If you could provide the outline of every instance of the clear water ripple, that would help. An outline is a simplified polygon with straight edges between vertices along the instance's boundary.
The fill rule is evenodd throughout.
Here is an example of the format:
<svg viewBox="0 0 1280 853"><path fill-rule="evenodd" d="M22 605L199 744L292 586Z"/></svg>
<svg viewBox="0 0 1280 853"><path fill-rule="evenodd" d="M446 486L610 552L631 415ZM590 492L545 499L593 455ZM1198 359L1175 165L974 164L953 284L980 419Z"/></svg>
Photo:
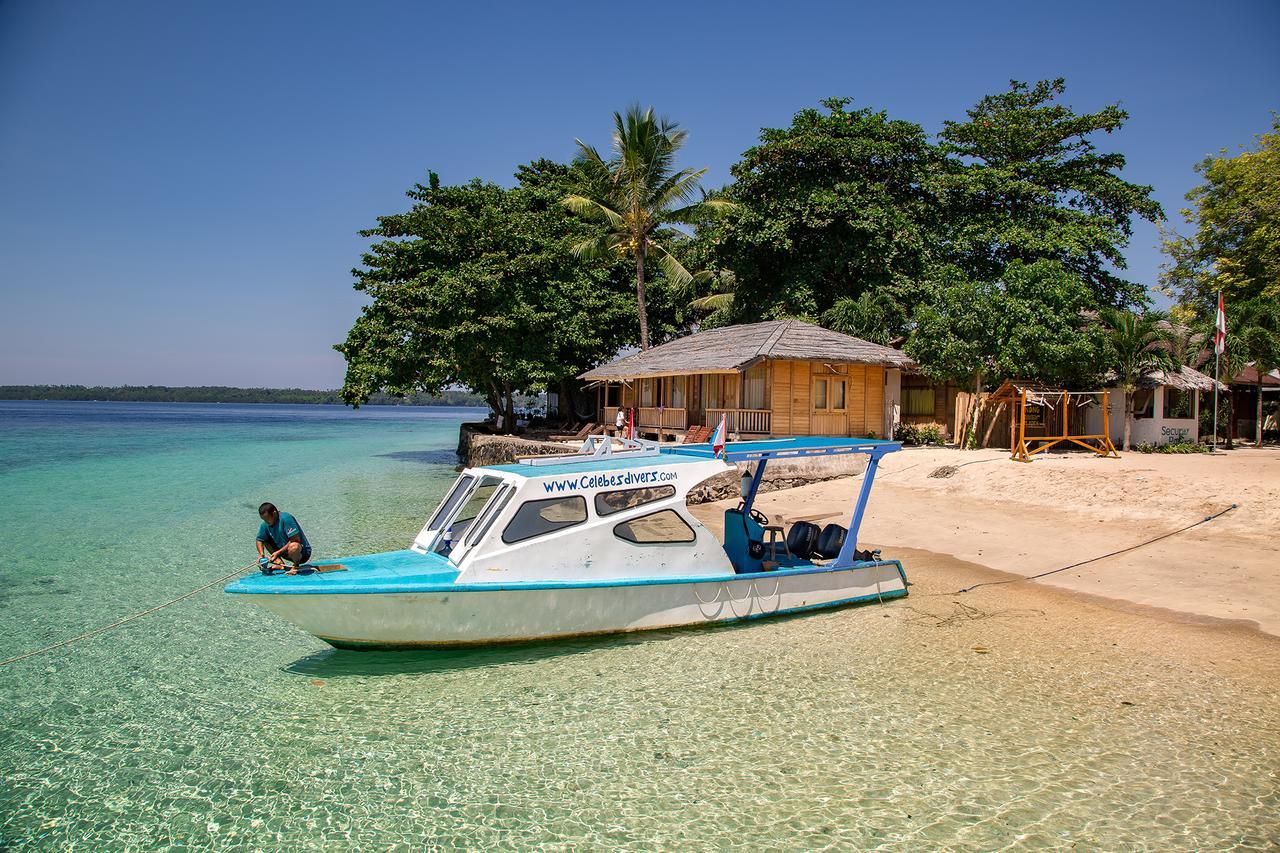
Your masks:
<svg viewBox="0 0 1280 853"><path fill-rule="evenodd" d="M209 593L67 651L0 670L0 847L115 849L158 848L549 848L1022 849L1076 845L1110 849L1268 848L1280 843L1280 706L1271 692L1136 643L1121 644L1031 609L977 626L920 618L925 598L740 627L481 651L394 654L338 652L229 596ZM401 546L454 474L423 456L451 449L463 413L271 411L148 414L68 411L13 414L0 405L0 454L11 452L16 421L31 464L0 466L2 599L0 657L16 653L176 595L247 560L257 501L268 497L296 512L323 553L339 554ZM994 653L974 654L975 636Z"/></svg>

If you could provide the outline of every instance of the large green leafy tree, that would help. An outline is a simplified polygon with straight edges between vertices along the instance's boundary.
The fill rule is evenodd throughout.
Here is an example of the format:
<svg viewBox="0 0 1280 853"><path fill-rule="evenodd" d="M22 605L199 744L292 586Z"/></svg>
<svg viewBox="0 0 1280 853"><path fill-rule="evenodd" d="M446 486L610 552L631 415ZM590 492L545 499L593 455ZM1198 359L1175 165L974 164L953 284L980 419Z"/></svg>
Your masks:
<svg viewBox="0 0 1280 853"><path fill-rule="evenodd" d="M1192 206L1181 211L1188 224L1194 225L1195 234L1185 237L1167 231L1164 246L1172 261L1163 269L1163 283L1168 292L1201 314L1213 314L1216 304L1216 292L1222 289L1229 304L1261 297L1272 299L1280 297L1280 116L1276 116L1270 133L1260 134L1256 148L1231 156L1208 157L1195 167L1205 181L1186 195Z"/></svg>
<svg viewBox="0 0 1280 853"><path fill-rule="evenodd" d="M1076 278L1098 307L1145 303L1143 288L1115 274L1126 267L1123 251L1130 240L1134 216L1154 222L1162 216L1161 206L1151 198L1152 187L1127 182L1120 175L1126 160L1120 153L1099 151L1093 138L1119 130L1129 115L1116 104L1092 113L1079 113L1056 100L1066 92L1062 78L1029 84L1011 80L1009 91L984 98L968 111L965 122L947 122L939 138L949 159L936 187L946 212L948 253L952 261L980 280L997 280L1013 262L1054 261Z"/></svg>
<svg viewBox="0 0 1280 853"><path fill-rule="evenodd" d="M417 184L407 194L414 204L407 212L379 217L377 227L360 233L376 240L355 272L356 289L372 297L339 349L348 361L342 399L357 406L379 390L399 396L416 392L436 393L458 383L482 393L495 413L505 413L507 426L512 425L515 394L561 382L613 355L622 344L635 339L636 320L626 298L630 290L625 265L613 263L586 264L573 257L574 244L600 235L602 230L567 213L561 202L577 180L571 168L544 160L519 168L516 188L508 189L476 180L462 186L442 186L433 173L427 185Z"/></svg>
<svg viewBox="0 0 1280 853"><path fill-rule="evenodd" d="M972 388L976 399L988 385L1005 378L1031 376L1068 387L1095 383L1101 379L1100 355L1106 345L1101 331L1090 320L1088 295L1079 287L1077 277L1055 261L1040 260L1029 265L1017 260L1007 267L1001 279L992 282L970 277L956 266L938 268L930 282L931 298L916 310L914 331L905 348L934 380L951 380ZM960 443L967 447L979 413L975 405Z"/></svg>
<svg viewBox="0 0 1280 853"><path fill-rule="evenodd" d="M841 305L866 293L879 293L889 306L888 333L899 333L906 328L907 307L915 301L936 244L939 215L926 183L942 158L919 125L870 109L849 109L850 99L823 100L824 110L809 108L795 114L790 127L762 130L759 144L749 149L731 170L735 181L724 194L740 206L721 226L698 236L714 244L721 266L731 269L736 279L728 321L742 321L797 316L820 322L830 310L832 321L865 316L867 306ZM871 324L878 328L885 324L878 318Z"/></svg>
<svg viewBox="0 0 1280 853"><path fill-rule="evenodd" d="M1175 335L1163 315L1156 312L1137 314L1128 310L1105 308L1100 314L1106 333L1105 363L1115 375L1117 383L1125 393L1125 402L1122 450L1129 451L1136 392L1143 378L1158 370L1176 370L1180 364L1175 356Z"/></svg>
<svg viewBox="0 0 1280 853"><path fill-rule="evenodd" d="M578 190L564 197L564 204L583 219L601 226L603 230L574 244L574 252L583 259L614 259L626 256L634 261L634 280L641 349L649 349L650 333L647 300L647 264L652 260L676 290L686 287L693 278L673 252L671 242L681 240L680 233L668 227L674 224L690 224L732 208L731 202L715 198L699 198L699 182L706 169L676 169L674 158L688 136L676 123L634 105L624 114L614 113L613 154L608 160L594 147L577 139L579 151L574 163L583 179Z"/></svg>

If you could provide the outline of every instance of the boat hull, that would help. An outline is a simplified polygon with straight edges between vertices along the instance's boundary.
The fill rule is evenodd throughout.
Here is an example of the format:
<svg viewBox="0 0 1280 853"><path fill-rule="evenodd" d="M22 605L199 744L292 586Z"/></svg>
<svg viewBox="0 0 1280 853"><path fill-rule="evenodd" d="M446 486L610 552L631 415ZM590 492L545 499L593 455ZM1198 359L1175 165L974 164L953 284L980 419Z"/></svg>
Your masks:
<svg viewBox="0 0 1280 853"><path fill-rule="evenodd" d="M472 585L426 591L314 594L249 594L253 601L335 647L361 649L441 648L503 644L724 623L897 598L907 595L905 575L898 561L881 561L841 569L813 568L706 579L657 579L624 583Z"/></svg>

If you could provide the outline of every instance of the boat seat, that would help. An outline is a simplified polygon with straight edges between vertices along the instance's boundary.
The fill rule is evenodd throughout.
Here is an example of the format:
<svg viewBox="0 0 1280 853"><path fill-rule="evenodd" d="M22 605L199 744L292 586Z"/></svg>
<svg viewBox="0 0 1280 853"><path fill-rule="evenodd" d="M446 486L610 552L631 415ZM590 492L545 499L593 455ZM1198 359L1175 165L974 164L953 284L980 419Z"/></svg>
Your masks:
<svg viewBox="0 0 1280 853"><path fill-rule="evenodd" d="M818 538L816 550L818 555L826 559L836 559L847 538L848 530L839 524L829 523L822 529Z"/></svg>
<svg viewBox="0 0 1280 853"><path fill-rule="evenodd" d="M792 526L786 537L786 548L793 556L803 560L808 560L815 552L821 532L817 525L807 521L797 521Z"/></svg>

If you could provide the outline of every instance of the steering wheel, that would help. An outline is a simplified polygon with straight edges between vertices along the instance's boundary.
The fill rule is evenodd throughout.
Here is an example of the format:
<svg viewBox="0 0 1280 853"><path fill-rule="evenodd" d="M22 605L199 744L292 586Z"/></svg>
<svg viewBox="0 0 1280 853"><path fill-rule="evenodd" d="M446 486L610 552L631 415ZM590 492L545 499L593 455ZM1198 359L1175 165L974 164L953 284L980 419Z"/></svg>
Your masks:
<svg viewBox="0 0 1280 853"><path fill-rule="evenodd" d="M750 518L762 527L766 526L770 523L767 515L757 509L752 507L748 514ZM744 502L739 501L738 510L740 513L744 508Z"/></svg>

